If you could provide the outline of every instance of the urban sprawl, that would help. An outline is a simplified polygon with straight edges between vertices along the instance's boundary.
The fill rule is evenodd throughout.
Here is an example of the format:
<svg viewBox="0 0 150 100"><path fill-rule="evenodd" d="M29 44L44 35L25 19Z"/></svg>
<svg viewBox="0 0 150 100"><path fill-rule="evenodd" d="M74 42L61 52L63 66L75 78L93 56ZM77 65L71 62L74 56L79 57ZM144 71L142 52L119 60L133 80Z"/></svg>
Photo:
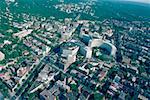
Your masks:
<svg viewBox="0 0 150 100"><path fill-rule="evenodd" d="M9 14L9 8L5 16L0 15L0 18L8 18L10 26L14 29L9 29L4 33L0 33L0 97L14 100L54 100L111 100L109 99L118 100L150 100L150 83L149 79L150 71L149 66L150 68L150 23L142 21L125 21L113 19L106 19L102 21L87 20L79 19L82 15L79 13L88 14L93 17L95 12L90 8L95 4L93 0L86 3L74 4L65 4L61 1L63 3L53 6L58 10L70 14L78 12L75 18L66 18L57 20L52 16L48 18L44 17L25 14L23 15L24 21L19 23L11 20L12 16Z"/></svg>

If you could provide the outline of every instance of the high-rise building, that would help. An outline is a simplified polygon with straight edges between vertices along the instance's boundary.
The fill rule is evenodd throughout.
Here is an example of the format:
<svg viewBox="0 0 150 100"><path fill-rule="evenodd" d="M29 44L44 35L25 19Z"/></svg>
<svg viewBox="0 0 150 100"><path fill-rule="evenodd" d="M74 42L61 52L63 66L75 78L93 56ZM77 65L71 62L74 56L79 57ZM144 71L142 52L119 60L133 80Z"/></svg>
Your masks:
<svg viewBox="0 0 150 100"><path fill-rule="evenodd" d="M59 58L58 62L61 68L65 70L73 63L76 61L76 56L79 49L79 47L73 43L69 42L70 43L66 43L61 46L60 54L60 58Z"/></svg>

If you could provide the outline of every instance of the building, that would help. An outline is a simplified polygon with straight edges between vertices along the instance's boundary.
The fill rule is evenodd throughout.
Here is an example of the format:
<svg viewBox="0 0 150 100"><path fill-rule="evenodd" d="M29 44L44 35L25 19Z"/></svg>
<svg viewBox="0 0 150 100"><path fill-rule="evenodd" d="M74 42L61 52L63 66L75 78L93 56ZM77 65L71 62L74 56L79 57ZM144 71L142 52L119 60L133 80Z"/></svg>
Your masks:
<svg viewBox="0 0 150 100"><path fill-rule="evenodd" d="M69 24L69 26L63 26L61 30L60 29L61 33L60 31L61 35L61 40L64 41L68 40L72 35L74 31L75 33L75 31L78 26L78 24L76 23L72 23L74 24Z"/></svg>
<svg viewBox="0 0 150 100"><path fill-rule="evenodd" d="M68 45L63 46L61 50L61 56L63 57L67 57L68 58L74 55L76 55L79 49L79 47L75 45L74 45L71 43L65 43Z"/></svg>
<svg viewBox="0 0 150 100"><path fill-rule="evenodd" d="M87 46L84 44L80 42L78 42L74 43L80 47L79 50L80 54L81 54L86 58L90 59L92 56L92 48Z"/></svg>
<svg viewBox="0 0 150 100"><path fill-rule="evenodd" d="M70 32L63 32L62 31L61 36L62 41L66 41L67 40L71 37L72 33Z"/></svg>
<svg viewBox="0 0 150 100"><path fill-rule="evenodd" d="M98 76L100 81L104 79L106 76L108 71L104 70L103 71L102 70Z"/></svg>
<svg viewBox="0 0 150 100"><path fill-rule="evenodd" d="M38 79L39 81L43 82L47 80L49 76L48 75L48 74L43 71L41 72L40 72L38 76L39 76Z"/></svg>
<svg viewBox="0 0 150 100"><path fill-rule="evenodd" d="M20 68L17 70L17 76L21 77L30 70L28 69L30 68L24 67Z"/></svg>
<svg viewBox="0 0 150 100"><path fill-rule="evenodd" d="M92 48L95 47L99 47L103 42L103 40L101 39L96 38L91 40L90 39L88 46Z"/></svg>
<svg viewBox="0 0 150 100"><path fill-rule="evenodd" d="M125 100L126 94L127 93L125 93L122 91L121 90L119 97L120 100Z"/></svg>
<svg viewBox="0 0 150 100"><path fill-rule="evenodd" d="M4 97L2 93L0 91L0 100L4 100Z"/></svg>
<svg viewBox="0 0 150 100"><path fill-rule="evenodd" d="M27 30L24 30L17 33L13 34L14 37L19 37L21 39L32 33L33 30L31 29Z"/></svg>
<svg viewBox="0 0 150 100"><path fill-rule="evenodd" d="M122 62L126 64L130 64L131 63L131 59L127 57L123 56L123 58Z"/></svg>
<svg viewBox="0 0 150 100"><path fill-rule="evenodd" d="M0 60L1 62L4 58L5 60L5 55L0 51Z"/></svg>
<svg viewBox="0 0 150 100"><path fill-rule="evenodd" d="M92 48L91 48L87 46L83 46L85 47L80 47L80 52L85 58L89 58L89 60L92 56Z"/></svg>
<svg viewBox="0 0 150 100"><path fill-rule="evenodd" d="M140 94L138 95L138 99L143 100L148 100L148 98Z"/></svg>
<svg viewBox="0 0 150 100"><path fill-rule="evenodd" d="M70 87L63 82L59 80L56 82L58 86L69 92L71 90Z"/></svg>
<svg viewBox="0 0 150 100"><path fill-rule="evenodd" d="M113 30L111 29L109 29L104 32L102 33L105 34L109 37L111 37L113 34Z"/></svg>
<svg viewBox="0 0 150 100"><path fill-rule="evenodd" d="M73 63L76 61L76 56L79 49L79 47L75 44L71 42L67 42L69 43L64 43L60 48L60 58L58 58L58 63L59 67L60 67L65 70Z"/></svg>
<svg viewBox="0 0 150 100"><path fill-rule="evenodd" d="M117 48L111 43L107 41L103 41L103 42L100 46L100 48L106 50L108 53L109 51L109 54L115 57L116 56Z"/></svg>
<svg viewBox="0 0 150 100"><path fill-rule="evenodd" d="M83 34L83 35L79 37L81 37L81 41L84 43L86 43L84 44L92 48L95 47L96 47L100 46L103 40L102 39L102 38L93 37L87 34Z"/></svg>
<svg viewBox="0 0 150 100"><path fill-rule="evenodd" d="M49 91L45 89L46 90L43 90L40 94L43 99L44 100L54 100L55 96Z"/></svg>
<svg viewBox="0 0 150 100"><path fill-rule="evenodd" d="M110 55L115 56L116 54L117 49L113 44L108 41L101 39L104 37L100 36L91 36L87 34L83 34L83 35L79 37L81 37L81 41L86 45L91 48L96 47L100 47L100 49L103 49L109 52Z"/></svg>

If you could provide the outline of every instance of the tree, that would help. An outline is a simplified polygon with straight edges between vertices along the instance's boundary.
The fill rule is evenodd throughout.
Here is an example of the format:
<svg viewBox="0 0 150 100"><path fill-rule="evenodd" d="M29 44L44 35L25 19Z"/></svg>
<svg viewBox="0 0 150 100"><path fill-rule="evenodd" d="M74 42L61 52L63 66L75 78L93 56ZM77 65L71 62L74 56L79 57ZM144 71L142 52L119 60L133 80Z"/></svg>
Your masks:
<svg viewBox="0 0 150 100"><path fill-rule="evenodd" d="M122 62L123 59L122 56L121 52L116 52L116 61L118 62Z"/></svg>
<svg viewBox="0 0 150 100"><path fill-rule="evenodd" d="M71 84L71 90L77 92L78 92L78 90L77 85L73 84Z"/></svg>
<svg viewBox="0 0 150 100"><path fill-rule="evenodd" d="M17 86L20 87L20 86L19 82Z"/></svg>
<svg viewBox="0 0 150 100"><path fill-rule="evenodd" d="M103 100L103 95L102 95L99 93L95 93L94 96L94 100Z"/></svg>

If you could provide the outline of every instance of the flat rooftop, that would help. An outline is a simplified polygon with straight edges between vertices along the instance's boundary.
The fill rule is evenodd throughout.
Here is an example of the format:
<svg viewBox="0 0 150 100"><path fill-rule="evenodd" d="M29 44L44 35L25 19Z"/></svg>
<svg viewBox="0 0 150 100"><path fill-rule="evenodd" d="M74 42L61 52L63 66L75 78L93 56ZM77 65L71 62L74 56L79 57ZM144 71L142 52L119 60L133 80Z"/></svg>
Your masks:
<svg viewBox="0 0 150 100"><path fill-rule="evenodd" d="M2 61L5 57L5 56L0 50L0 61Z"/></svg>
<svg viewBox="0 0 150 100"><path fill-rule="evenodd" d="M63 44L62 44L61 48L66 49L73 50L78 47L75 43L71 42L67 42Z"/></svg>

